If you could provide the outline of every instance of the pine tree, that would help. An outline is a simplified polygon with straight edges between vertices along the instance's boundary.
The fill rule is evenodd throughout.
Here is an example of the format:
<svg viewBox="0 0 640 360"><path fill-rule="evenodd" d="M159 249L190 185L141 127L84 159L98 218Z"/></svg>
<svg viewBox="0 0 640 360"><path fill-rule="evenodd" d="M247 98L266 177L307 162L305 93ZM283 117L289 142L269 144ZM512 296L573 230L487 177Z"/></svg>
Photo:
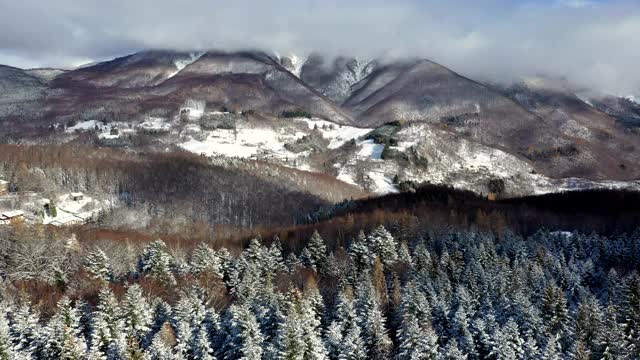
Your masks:
<svg viewBox="0 0 640 360"><path fill-rule="evenodd" d="M422 328L418 323L416 316L410 312L404 314L402 323L398 333L398 339L399 343L397 351L397 360L433 360L438 359L438 338L432 327L428 323L422 324Z"/></svg>
<svg viewBox="0 0 640 360"><path fill-rule="evenodd" d="M366 237L363 231L361 230L356 238L351 244L349 248L349 254L357 269L361 271L370 267L373 263L375 256L371 254L368 246Z"/></svg>
<svg viewBox="0 0 640 360"><path fill-rule="evenodd" d="M16 353L31 356L38 356L38 351L42 345L42 340L40 336L38 323L39 319L38 314L34 313L31 308L29 303L27 301L10 313L10 334L14 344L13 349Z"/></svg>
<svg viewBox="0 0 640 360"><path fill-rule="evenodd" d="M490 355L495 357L497 360L516 359L522 358L524 346L524 342L520 334L518 326L514 320L511 317L501 329L497 329L494 335L493 344L494 346Z"/></svg>
<svg viewBox="0 0 640 360"><path fill-rule="evenodd" d="M146 350L146 354L149 360L162 360L183 359L183 357L176 354L173 349L176 343L175 334L167 321L154 336Z"/></svg>
<svg viewBox="0 0 640 360"><path fill-rule="evenodd" d="M384 316L380 308L378 297L369 277L363 276L358 287L358 294L356 305L356 310L360 326L362 330L362 335L367 356L370 359L387 359L391 350L392 344L390 339L387 333Z"/></svg>
<svg viewBox="0 0 640 360"><path fill-rule="evenodd" d="M398 246L396 241L392 235L381 225L380 225L371 232L368 238L371 251L378 256L386 267L390 266L396 262L398 258L397 248Z"/></svg>
<svg viewBox="0 0 640 360"><path fill-rule="evenodd" d="M358 324L358 319L354 305L354 301L350 297L350 295L347 290L343 290L338 294L336 307L334 315L334 319L330 325L327 335L327 343L329 350L329 354L331 358L356 360L354 359L365 359L364 344L362 337L361 330Z"/></svg>
<svg viewBox="0 0 640 360"><path fill-rule="evenodd" d="M282 252L282 245L279 238L276 236L274 239L267 252L265 268L266 272L268 276L273 276L277 273L285 270L286 269Z"/></svg>
<svg viewBox="0 0 640 360"><path fill-rule="evenodd" d="M87 345L82 333L81 316L80 311L76 308L72 306L70 301L67 297L63 297L59 302L57 306L57 311L50 320L46 329L47 338L46 336L45 356L52 359L82 359L87 350Z"/></svg>
<svg viewBox="0 0 640 360"><path fill-rule="evenodd" d="M264 337L260 330L258 322L248 306L234 304L229 309L225 320L223 326L226 337L222 345L220 358L229 359L258 360L263 356Z"/></svg>
<svg viewBox="0 0 640 360"><path fill-rule="evenodd" d="M176 284L175 278L172 272L173 258L168 252L166 245L163 241L158 239L148 244L144 249L138 265L140 273L145 274L155 279L167 284Z"/></svg>
<svg viewBox="0 0 640 360"><path fill-rule="evenodd" d="M119 315L117 300L109 288L103 288L99 294L99 301L97 307L92 316L91 331L91 350L92 356L105 357L117 357L122 355L126 346L126 341L124 335L124 325Z"/></svg>
<svg viewBox="0 0 640 360"><path fill-rule="evenodd" d="M317 271L323 271L327 258L327 249L323 239L320 235L316 229L313 233L308 243L303 250L301 257L304 265L312 268Z"/></svg>
<svg viewBox="0 0 640 360"><path fill-rule="evenodd" d="M318 336L320 323L316 316L313 302L303 298L297 290L291 290L289 296L286 313L278 328L277 335L274 339L275 351L273 359L300 359L319 360L326 359L326 351L320 337Z"/></svg>
<svg viewBox="0 0 640 360"><path fill-rule="evenodd" d="M18 354L15 353L10 333L9 322L6 317L8 310L6 306L3 303L0 307L0 360L10 360L18 358Z"/></svg>
<svg viewBox="0 0 640 360"><path fill-rule="evenodd" d="M544 359L553 360L560 360L562 359L561 348L558 338L554 336L549 339L545 348L545 350L543 356Z"/></svg>
<svg viewBox="0 0 640 360"><path fill-rule="evenodd" d="M444 360L464 360L468 359L468 355L459 349L457 341L455 339L451 339L447 344L447 345L442 351L442 355L440 358Z"/></svg>
<svg viewBox="0 0 640 360"><path fill-rule="evenodd" d="M197 275L205 273L212 273L221 278L224 276L221 261L214 250L204 243L199 243L195 250L193 252L191 260L191 272Z"/></svg>
<svg viewBox="0 0 640 360"><path fill-rule="evenodd" d="M106 255L102 249L98 248L88 254L85 262L85 266L89 274L95 279L105 282L110 282L113 278L113 274L109 258Z"/></svg>
<svg viewBox="0 0 640 360"><path fill-rule="evenodd" d="M122 311L122 317L124 321L124 329L129 345L129 350L134 353L140 349L144 338L146 337L151 329L152 319L152 312L149 304L144 296L140 285L135 284L128 287L121 307Z"/></svg>
<svg viewBox="0 0 640 360"><path fill-rule="evenodd" d="M176 352L181 355L189 357L201 356L206 357L214 354L210 351L213 347L214 340L217 341L216 335L218 335L220 328L219 319L214 310L206 306L203 292L199 289L194 287L187 292L183 293L181 298L175 309L173 321L176 332Z"/></svg>

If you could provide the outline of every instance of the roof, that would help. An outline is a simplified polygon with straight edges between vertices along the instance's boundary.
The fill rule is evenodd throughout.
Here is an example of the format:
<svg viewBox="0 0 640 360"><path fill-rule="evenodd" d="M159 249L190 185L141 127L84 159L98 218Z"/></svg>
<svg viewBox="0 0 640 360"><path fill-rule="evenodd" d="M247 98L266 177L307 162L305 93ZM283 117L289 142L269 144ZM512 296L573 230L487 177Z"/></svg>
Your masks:
<svg viewBox="0 0 640 360"><path fill-rule="evenodd" d="M0 185L3 185L8 184L8 181L2 180L0 180Z"/></svg>
<svg viewBox="0 0 640 360"><path fill-rule="evenodd" d="M13 210L15 211L10 211L2 213L1 216L7 218L12 218L25 215L24 214L24 212L20 210Z"/></svg>
<svg viewBox="0 0 640 360"><path fill-rule="evenodd" d="M73 197L79 197L84 196L84 194L80 192L72 192L69 194Z"/></svg>

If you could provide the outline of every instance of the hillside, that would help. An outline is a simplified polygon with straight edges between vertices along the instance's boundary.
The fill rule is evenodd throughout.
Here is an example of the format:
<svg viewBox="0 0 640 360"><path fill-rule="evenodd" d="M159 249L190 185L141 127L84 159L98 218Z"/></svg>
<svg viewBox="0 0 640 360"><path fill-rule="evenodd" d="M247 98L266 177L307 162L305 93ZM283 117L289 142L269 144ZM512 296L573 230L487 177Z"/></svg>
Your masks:
<svg viewBox="0 0 640 360"><path fill-rule="evenodd" d="M97 145L155 149L176 145L198 154L259 159L280 165L322 173L360 187L364 191L380 193L394 192L402 181L442 183L487 194L489 182L498 178L506 184L506 197L568 189L605 186L636 187L640 172L640 137L635 119L639 117L634 101L607 97L584 97L570 87L542 81L502 86L479 83L431 61L413 59L389 61L340 57L333 59L316 54L305 57L272 55L261 51L215 52L146 51L60 73L4 67L0 77L4 88L0 122L6 130L4 136L12 142L66 142L81 132L98 132Z"/></svg>

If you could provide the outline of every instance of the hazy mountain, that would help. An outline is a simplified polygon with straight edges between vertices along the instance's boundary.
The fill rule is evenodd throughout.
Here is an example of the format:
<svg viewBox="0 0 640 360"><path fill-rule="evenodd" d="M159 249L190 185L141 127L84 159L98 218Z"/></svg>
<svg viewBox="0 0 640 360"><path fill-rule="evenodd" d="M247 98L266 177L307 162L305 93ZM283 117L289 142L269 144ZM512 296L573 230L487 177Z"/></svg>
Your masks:
<svg viewBox="0 0 640 360"><path fill-rule="evenodd" d="M392 121L401 124L402 130L395 133L393 141L411 144L399 148L402 159L410 157L406 152L412 151L430 161L430 171L408 168L414 179L434 179L433 171L449 174L436 177L444 182L451 181L451 171L460 165L462 170L456 170L456 178L467 173L466 164L472 165L470 149L494 156L511 156L505 163L514 164L511 170L494 168L486 174L507 177L534 172L553 178L578 177L590 179L632 180L640 177L640 142L638 134L639 105L631 100L613 97L587 97L575 95L582 92L559 80L535 79L505 87L475 81L431 61L419 59L392 61L358 59L351 57L330 58L317 54L306 57L273 55L258 51L227 52L215 51L205 52L146 51L60 73L41 70L23 70L7 67L0 68L0 101L11 104L0 109L0 121L13 128L22 126L47 127L51 124L90 119L123 122L141 122L150 117L173 121L188 104L198 104L198 113L225 110L258 113L260 119L278 118L285 112L297 111L338 124L374 129ZM406 172L401 160L386 160L385 178L391 178L394 172ZM523 181L513 181L520 186L530 179L523 175ZM351 166L359 154L351 152ZM340 157L331 149L329 157Z"/></svg>

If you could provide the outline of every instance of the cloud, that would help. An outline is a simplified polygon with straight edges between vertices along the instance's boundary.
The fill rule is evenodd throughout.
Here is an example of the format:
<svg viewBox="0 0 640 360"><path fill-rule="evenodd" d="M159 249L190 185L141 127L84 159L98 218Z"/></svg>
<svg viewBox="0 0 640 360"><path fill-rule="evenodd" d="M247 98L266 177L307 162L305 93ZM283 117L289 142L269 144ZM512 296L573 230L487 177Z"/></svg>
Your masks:
<svg viewBox="0 0 640 360"><path fill-rule="evenodd" d="M564 77L580 85L608 92L631 93L640 91L640 5L637 1L555 0L518 1L514 0L406 0L391 1L373 0L274 0L270 1L166 0L54 1L23 0L19 2L0 0L0 60L19 66L69 66L85 59L104 59L143 49L156 48L183 50L198 49L214 49L233 50L251 48L273 51L305 53L316 51L332 55L343 54L370 57L395 57L418 56L432 59L468 76L490 81L502 81L533 75Z"/></svg>

